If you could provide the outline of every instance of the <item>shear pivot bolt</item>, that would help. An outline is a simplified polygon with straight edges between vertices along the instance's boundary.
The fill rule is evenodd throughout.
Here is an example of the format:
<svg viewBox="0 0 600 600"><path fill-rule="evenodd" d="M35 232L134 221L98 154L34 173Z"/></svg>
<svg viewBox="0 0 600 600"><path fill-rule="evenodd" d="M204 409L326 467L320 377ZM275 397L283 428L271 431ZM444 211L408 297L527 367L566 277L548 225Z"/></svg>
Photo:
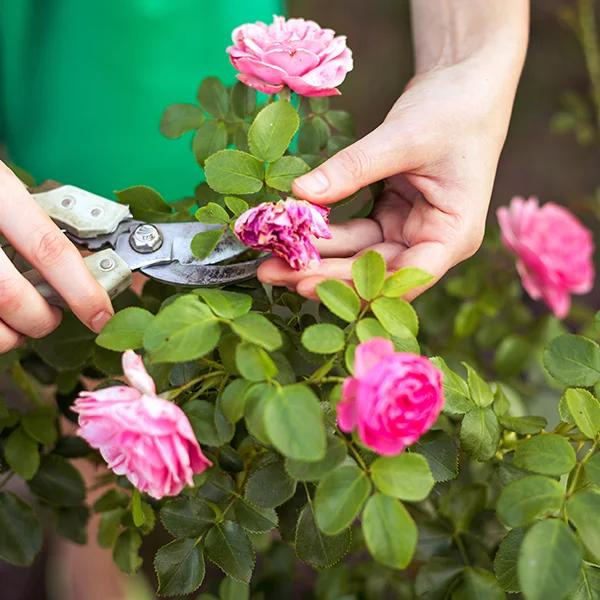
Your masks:
<svg viewBox="0 0 600 600"><path fill-rule="evenodd" d="M130 246L136 251L140 253L150 253L156 251L161 247L163 240L160 231L154 225L148 224L143 224L136 227L130 237Z"/></svg>
<svg viewBox="0 0 600 600"><path fill-rule="evenodd" d="M63 198L61 202L61 206L64 208L71 208L75 203L75 201L72 197L68 196Z"/></svg>
<svg viewBox="0 0 600 600"><path fill-rule="evenodd" d="M103 259L99 262L99 266L102 271L109 271L113 269L115 265L115 263L113 259L108 257Z"/></svg>

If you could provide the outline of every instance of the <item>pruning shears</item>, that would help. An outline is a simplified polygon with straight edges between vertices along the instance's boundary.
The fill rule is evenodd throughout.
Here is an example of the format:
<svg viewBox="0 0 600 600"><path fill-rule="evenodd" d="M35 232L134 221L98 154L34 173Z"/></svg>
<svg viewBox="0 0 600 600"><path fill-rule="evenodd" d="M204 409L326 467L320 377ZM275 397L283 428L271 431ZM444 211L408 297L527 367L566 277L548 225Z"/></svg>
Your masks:
<svg viewBox="0 0 600 600"><path fill-rule="evenodd" d="M245 253L248 249L230 231L226 232L213 251L201 261L192 254L190 243L195 234L221 227L196 221L184 222L150 223L133 219L128 206L107 199L71 185L64 185L51 190L32 194L34 199L74 243L91 251L84 259L88 268L94 277L113 299L130 285L132 272L139 271L149 277L164 283L181 286L209 287L248 279L254 275L262 257L240 262L229 262ZM36 270L23 274L51 304L63 306L64 301Z"/></svg>

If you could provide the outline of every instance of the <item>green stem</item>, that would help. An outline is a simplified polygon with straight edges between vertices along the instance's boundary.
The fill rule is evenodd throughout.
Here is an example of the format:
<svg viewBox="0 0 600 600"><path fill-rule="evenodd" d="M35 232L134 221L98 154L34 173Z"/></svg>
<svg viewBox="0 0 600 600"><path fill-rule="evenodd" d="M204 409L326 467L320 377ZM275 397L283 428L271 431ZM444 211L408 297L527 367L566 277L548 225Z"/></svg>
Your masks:
<svg viewBox="0 0 600 600"><path fill-rule="evenodd" d="M567 492L567 497L570 497L575 491L583 468L586 462L591 458L600 442L600 438L594 441L591 447L582 459L578 464L575 471Z"/></svg>
<svg viewBox="0 0 600 600"><path fill-rule="evenodd" d="M2 481L0 481L0 489L2 489L10 480L14 475L15 473L12 471L6 475Z"/></svg>
<svg viewBox="0 0 600 600"><path fill-rule="evenodd" d="M600 46L596 24L596 20L594 6L594 0L578 0L578 15L580 38L590 79L592 91L592 95L596 111L597 128L600 129Z"/></svg>
<svg viewBox="0 0 600 600"><path fill-rule="evenodd" d="M279 95L280 100L285 100L290 101L291 95L291 90L287 87L284 86Z"/></svg>
<svg viewBox="0 0 600 600"><path fill-rule="evenodd" d="M462 559L465 565L469 565L470 561L460 533L456 533L453 535L453 539L458 549Z"/></svg>

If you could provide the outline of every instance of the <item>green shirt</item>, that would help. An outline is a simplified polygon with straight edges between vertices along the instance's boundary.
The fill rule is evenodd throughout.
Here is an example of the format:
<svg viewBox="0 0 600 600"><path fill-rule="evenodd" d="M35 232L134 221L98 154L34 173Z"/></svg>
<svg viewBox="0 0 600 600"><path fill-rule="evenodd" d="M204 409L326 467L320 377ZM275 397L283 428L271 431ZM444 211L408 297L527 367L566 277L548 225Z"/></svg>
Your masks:
<svg viewBox="0 0 600 600"><path fill-rule="evenodd" d="M162 137L159 130L160 115L169 103L194 102L198 84L205 76L216 75L231 84L235 75L224 49L231 43L231 29L242 23L259 20L270 22L273 14L282 14L282 0L67 0L0 0L0 141L6 144L10 159L40 181L49 178L83 187L105 196L130 185L145 184L154 187L170 200L192 194L194 185L203 179L191 152L189 135L175 141Z"/></svg>

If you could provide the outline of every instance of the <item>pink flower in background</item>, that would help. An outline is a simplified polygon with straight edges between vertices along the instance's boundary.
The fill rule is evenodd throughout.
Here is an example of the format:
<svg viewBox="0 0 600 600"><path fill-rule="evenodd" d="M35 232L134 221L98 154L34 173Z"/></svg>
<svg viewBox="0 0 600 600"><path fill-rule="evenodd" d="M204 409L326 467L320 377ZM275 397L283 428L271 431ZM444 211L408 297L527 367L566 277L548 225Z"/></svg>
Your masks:
<svg viewBox="0 0 600 600"><path fill-rule="evenodd" d="M410 353L395 352L391 341L381 338L373 338L358 345L355 354L354 367L355 375L344 382L341 402L337 405L338 423L341 430L348 433L357 427L359 436L364 445L381 455L394 455L402 452L404 448L416 442L435 422L443 407L442 373L425 357Z"/></svg>
<svg viewBox="0 0 600 600"><path fill-rule="evenodd" d="M79 434L94 448L98 449L111 470L120 475L125 475L135 487L157 499L179 494L185 486L193 483L193 475L204 471L212 464L202 453L186 415L177 405L157 396L153 380L145 370L141 357L130 350L123 354L122 362L126 379L130 386L114 386L90 392L81 392L72 409L79 414Z"/></svg>
<svg viewBox="0 0 600 600"><path fill-rule="evenodd" d="M271 25L260 22L246 24L236 28L232 33L233 44L227 50L233 65L239 72L238 79L247 85L268 94L279 93L285 85L298 94L305 96L321 96L340 95L336 88L344 81L347 72L353 69L352 52L346 47L346 36L335 36L335 32L330 29L322 29L317 23L299 18L287 19L276 15Z"/></svg>
<svg viewBox="0 0 600 600"><path fill-rule="evenodd" d="M540 207L537 198L531 197L526 200L521 197L513 197L509 207L498 208L497 215L501 230L503 243L517 258L516 265L524 288L533 299L542 299L551 309L557 317L563 318L568 314L570 307L570 294L584 294L592 290L594 279L594 267L592 259L594 248L592 234L572 213L562 206L549 202Z"/></svg>
<svg viewBox="0 0 600 600"><path fill-rule="evenodd" d="M308 202L289 198L275 203L263 203L244 212L236 221L234 230L239 239L246 245L252 248L272 252L287 261L293 269L298 270L320 263L320 255L313 243L312 237L330 239L331 235L328 225L329 209L314 205Z"/></svg>

